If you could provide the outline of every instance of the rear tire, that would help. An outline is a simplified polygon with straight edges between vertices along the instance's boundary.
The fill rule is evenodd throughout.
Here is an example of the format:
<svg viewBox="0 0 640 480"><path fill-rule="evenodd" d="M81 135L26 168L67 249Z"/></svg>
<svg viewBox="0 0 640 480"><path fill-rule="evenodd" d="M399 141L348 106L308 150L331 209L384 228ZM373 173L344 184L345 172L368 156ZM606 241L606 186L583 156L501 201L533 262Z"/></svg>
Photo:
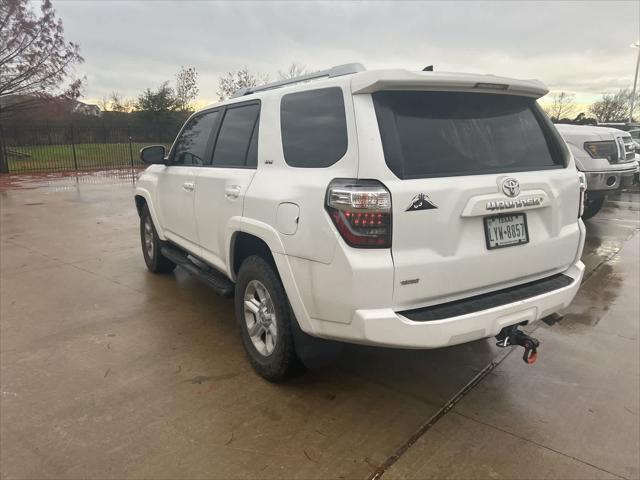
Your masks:
<svg viewBox="0 0 640 480"><path fill-rule="evenodd" d="M602 195L594 196L589 196L588 193L585 197L584 210L582 217L584 221L585 220L590 219L598 213L602 207L607 196Z"/></svg>
<svg viewBox="0 0 640 480"><path fill-rule="evenodd" d="M140 217L140 232L142 249L145 262L148 270L154 273L171 273L177 265L162 255L161 250L161 243L154 225L149 211L147 205L144 205Z"/></svg>
<svg viewBox="0 0 640 480"><path fill-rule="evenodd" d="M303 372L304 368L296 353L292 322L296 321L291 312L284 288L274 268L262 258L257 256L249 256L241 265L235 287L235 312L245 350L252 366L259 375L271 382L280 382Z"/></svg>

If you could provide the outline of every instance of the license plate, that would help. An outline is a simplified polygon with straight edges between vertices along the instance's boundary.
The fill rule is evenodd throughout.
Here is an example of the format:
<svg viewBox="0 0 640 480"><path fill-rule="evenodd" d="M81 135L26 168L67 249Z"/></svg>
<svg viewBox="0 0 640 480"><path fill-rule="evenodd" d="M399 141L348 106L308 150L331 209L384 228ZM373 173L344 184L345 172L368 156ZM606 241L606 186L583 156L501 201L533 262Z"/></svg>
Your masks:
<svg viewBox="0 0 640 480"><path fill-rule="evenodd" d="M525 214L513 214L509 215L503 215L484 218L484 224L487 249L493 249L523 244L525 244L529 242L527 223Z"/></svg>

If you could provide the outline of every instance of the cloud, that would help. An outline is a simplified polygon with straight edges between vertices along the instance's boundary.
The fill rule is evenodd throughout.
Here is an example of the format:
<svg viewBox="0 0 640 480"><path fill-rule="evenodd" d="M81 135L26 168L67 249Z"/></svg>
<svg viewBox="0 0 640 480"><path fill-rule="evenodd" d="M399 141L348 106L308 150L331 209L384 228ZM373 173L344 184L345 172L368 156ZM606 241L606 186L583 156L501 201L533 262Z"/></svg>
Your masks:
<svg viewBox="0 0 640 480"><path fill-rule="evenodd" d="M172 79L181 65L195 66L200 75L201 100L215 99L218 77L228 71L246 65L253 71L270 73L272 77L295 60L313 70L358 60L369 68L399 67L417 69L432 63L439 70L491 73L522 78L538 78L555 90L570 90L586 98L631 85L636 52L628 46L640 36L639 2L370 2L148 2L120 1L65 2L60 0L54 5L64 22L67 39L79 42L86 61L77 71L88 76L87 98L98 98L115 90L127 96L134 96L142 90Z"/></svg>

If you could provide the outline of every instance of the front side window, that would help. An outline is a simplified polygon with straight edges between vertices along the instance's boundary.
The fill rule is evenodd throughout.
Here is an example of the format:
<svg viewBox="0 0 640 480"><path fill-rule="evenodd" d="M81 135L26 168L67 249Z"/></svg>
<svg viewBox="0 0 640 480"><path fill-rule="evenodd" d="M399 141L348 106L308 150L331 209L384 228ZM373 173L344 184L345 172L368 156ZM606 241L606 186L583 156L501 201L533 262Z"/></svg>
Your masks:
<svg viewBox="0 0 640 480"><path fill-rule="evenodd" d="M337 87L333 87L288 94L283 96L281 102L281 130L284 158L287 164L294 167L311 168L324 168L334 164L343 157L347 150L348 142L344 100L342 90Z"/></svg>
<svg viewBox="0 0 640 480"><path fill-rule="evenodd" d="M386 162L390 169L400 178L418 178L484 174L560 168L564 166L564 155L539 111L534 99L518 96L482 93L417 91L381 91L372 94Z"/></svg>
<svg viewBox="0 0 640 480"><path fill-rule="evenodd" d="M217 110L198 115L189 120L176 142L174 149L172 164L177 165L202 165L206 162L206 158L210 140L217 127L221 111Z"/></svg>
<svg viewBox="0 0 640 480"><path fill-rule="evenodd" d="M257 141L260 105L256 103L228 108L225 114L216 143L212 162L213 166L224 167L255 167L257 163Z"/></svg>

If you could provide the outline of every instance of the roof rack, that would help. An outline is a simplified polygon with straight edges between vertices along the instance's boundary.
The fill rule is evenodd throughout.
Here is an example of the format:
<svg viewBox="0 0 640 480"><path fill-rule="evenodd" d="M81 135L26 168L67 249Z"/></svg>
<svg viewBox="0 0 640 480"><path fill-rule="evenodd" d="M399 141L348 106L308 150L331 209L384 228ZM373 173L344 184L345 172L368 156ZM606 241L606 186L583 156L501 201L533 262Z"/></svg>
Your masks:
<svg viewBox="0 0 640 480"><path fill-rule="evenodd" d="M290 79L286 79L253 87L248 87L237 90L230 98L236 98L262 91L274 89L293 84L321 78L329 78L352 74L367 70L361 63L351 63L349 64L340 65L327 69L296 77Z"/></svg>

